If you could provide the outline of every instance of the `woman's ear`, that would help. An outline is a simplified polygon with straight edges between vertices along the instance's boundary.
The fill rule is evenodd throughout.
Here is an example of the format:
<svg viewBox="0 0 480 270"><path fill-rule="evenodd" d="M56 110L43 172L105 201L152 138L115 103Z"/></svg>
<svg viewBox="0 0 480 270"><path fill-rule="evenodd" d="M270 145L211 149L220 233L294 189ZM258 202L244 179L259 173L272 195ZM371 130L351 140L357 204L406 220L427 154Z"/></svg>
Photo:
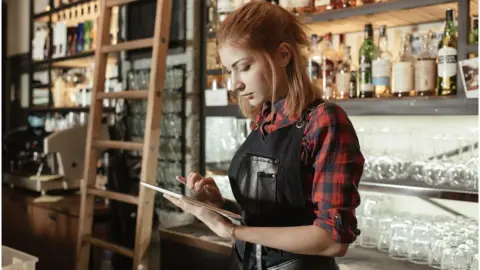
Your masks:
<svg viewBox="0 0 480 270"><path fill-rule="evenodd" d="M287 43L284 42L280 44L277 50L277 55L280 63L282 67L286 67L290 62L292 56L291 54L290 45Z"/></svg>

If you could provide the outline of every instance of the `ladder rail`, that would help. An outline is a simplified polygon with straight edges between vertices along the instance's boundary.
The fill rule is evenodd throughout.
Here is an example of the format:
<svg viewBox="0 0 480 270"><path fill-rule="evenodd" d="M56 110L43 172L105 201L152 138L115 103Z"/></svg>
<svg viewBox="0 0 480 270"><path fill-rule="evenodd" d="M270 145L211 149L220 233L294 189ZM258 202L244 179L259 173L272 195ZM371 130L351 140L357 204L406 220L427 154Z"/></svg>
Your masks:
<svg viewBox="0 0 480 270"><path fill-rule="evenodd" d="M138 196L95 189L96 173L96 164L98 156L98 148L111 148L135 150L142 151L143 155L142 160L141 181L154 184L157 172L157 163L162 115L164 87L172 6L172 0L158 0L156 10L154 37L150 38L129 41L113 45L109 45L109 30L113 6L128 4L136 0L100 0L99 37L96 42L94 83L92 94L92 104L89 117L85 160L84 179L81 185L81 198L80 221L77 244L76 270L88 270L91 244L96 245L133 258L133 266L134 270L143 263L144 257L151 240L155 192L140 185ZM126 91L115 93L105 93L104 88L105 77L108 53L126 50L149 47L153 47L149 89L130 93ZM100 133L103 99L116 99L116 98L139 99L148 99L145 126L144 144L135 142L112 141L101 138ZM135 243L133 250L96 238L92 237L92 227L95 196L113 199L137 205L137 213ZM143 269L148 270L148 264L143 264Z"/></svg>
<svg viewBox="0 0 480 270"><path fill-rule="evenodd" d="M144 149L142 159L141 181L148 183L153 184L156 178L157 170L157 162L162 118L164 86L166 71L166 63L169 43L172 0L158 0L156 10L154 38L151 66L151 72L149 89L150 89L147 108L147 119L145 125ZM135 247L141 250L134 256L134 265L139 264L149 245L151 236L155 191L146 188L140 184L139 197L139 205L136 226L136 230Z"/></svg>
<svg viewBox="0 0 480 270"><path fill-rule="evenodd" d="M98 156L97 150L92 148L92 142L100 137L101 117L103 106L103 101L96 98L97 94L101 88L103 91L106 74L107 55L103 54L98 51L95 55L94 61L95 65L94 80L92 95L92 102L90 107L86 143L86 148L84 166L84 177L81 186L81 203L77 245L76 267L79 270L87 269L90 256L90 243L83 241L84 235L90 235L92 231L94 204L94 197L87 194L87 189L95 186L96 176L96 164ZM98 31L96 48L100 48L109 41L109 27L112 13L111 9L106 8L106 0L100 0L100 6L99 29Z"/></svg>

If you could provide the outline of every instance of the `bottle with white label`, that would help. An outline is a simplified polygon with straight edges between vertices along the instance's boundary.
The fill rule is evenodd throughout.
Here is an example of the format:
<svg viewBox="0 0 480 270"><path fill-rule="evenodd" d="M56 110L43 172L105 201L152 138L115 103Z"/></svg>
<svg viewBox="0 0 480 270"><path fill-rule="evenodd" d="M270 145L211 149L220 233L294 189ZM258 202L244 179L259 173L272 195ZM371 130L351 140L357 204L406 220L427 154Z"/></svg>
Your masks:
<svg viewBox="0 0 480 270"><path fill-rule="evenodd" d="M417 95L422 96L427 96L435 94L436 82L436 65L435 58L429 50L432 47L428 45L432 42L430 38L431 34L424 34L421 38L421 50L416 62L415 63L415 88Z"/></svg>
<svg viewBox="0 0 480 270"><path fill-rule="evenodd" d="M373 84L375 88L375 94L377 98L384 97L389 97L391 94L391 85L392 59L392 55L388 49L388 39L386 33L386 25L381 25L379 32L379 40L376 58L372 62L372 70Z"/></svg>
<svg viewBox="0 0 480 270"><path fill-rule="evenodd" d="M335 80L336 84L336 99L348 99L350 95L351 72L351 47L347 46L345 50L343 59L338 66L336 70Z"/></svg>
<svg viewBox="0 0 480 270"><path fill-rule="evenodd" d="M323 97L326 100L335 98L334 83L335 77L335 73L334 73L338 56L332 45L332 33L329 33L324 36L322 47L322 62L320 72L322 85Z"/></svg>
<svg viewBox="0 0 480 270"><path fill-rule="evenodd" d="M411 53L410 35L411 34L407 33L402 36L401 47L399 53L393 65L393 71L394 81L392 91L392 95L396 97L401 97L413 95L414 87L414 59Z"/></svg>
<svg viewBox="0 0 480 270"><path fill-rule="evenodd" d="M437 68L438 72L437 87L437 95L441 96L452 95L456 95L457 73L457 41L455 25L453 19L453 10L449 8L446 12L446 23L444 31L444 35L442 39L439 43L439 49L437 54L438 60Z"/></svg>

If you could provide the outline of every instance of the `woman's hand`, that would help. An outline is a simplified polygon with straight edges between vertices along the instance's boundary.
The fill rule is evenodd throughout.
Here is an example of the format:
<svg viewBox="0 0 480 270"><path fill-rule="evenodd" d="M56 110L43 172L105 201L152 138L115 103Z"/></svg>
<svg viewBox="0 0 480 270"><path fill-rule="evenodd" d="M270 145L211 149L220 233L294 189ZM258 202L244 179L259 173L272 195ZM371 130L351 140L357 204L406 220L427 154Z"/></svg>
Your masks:
<svg viewBox="0 0 480 270"><path fill-rule="evenodd" d="M224 202L224 199L221 194L213 178L209 177L205 178L200 175L201 174L191 172L186 178L182 177L177 177L178 181L184 183L193 193L194 197L198 200L202 202L210 203L218 207L222 206Z"/></svg>
<svg viewBox="0 0 480 270"><path fill-rule="evenodd" d="M192 214L196 217L211 229L215 233L220 237L227 239L232 239L231 233L234 225L228 220L222 216L212 211L200 206L190 203L184 199L180 199L164 194L164 197L175 205L179 207L183 210Z"/></svg>

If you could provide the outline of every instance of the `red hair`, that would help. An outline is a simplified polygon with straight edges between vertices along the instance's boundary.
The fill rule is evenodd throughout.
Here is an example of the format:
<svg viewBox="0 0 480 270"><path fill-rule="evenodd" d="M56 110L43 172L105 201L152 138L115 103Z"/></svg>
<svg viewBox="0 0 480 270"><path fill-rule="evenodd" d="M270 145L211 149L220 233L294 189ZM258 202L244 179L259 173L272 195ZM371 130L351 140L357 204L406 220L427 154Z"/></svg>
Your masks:
<svg viewBox="0 0 480 270"><path fill-rule="evenodd" d="M288 89L284 110L287 117L300 115L302 110L312 102L318 95L308 77L306 61L302 54L303 50L308 48L309 43L305 25L299 21L295 15L279 6L265 1L253 1L244 5L231 14L224 20L216 34L217 48L226 43L238 46L249 51L267 67L264 73L267 83L272 87L272 103L276 100L277 84L276 68L274 64L274 55L281 44L285 43L291 55L290 61L286 67L286 73ZM245 117L253 119L261 107L252 108L245 98L239 96L238 100L240 108Z"/></svg>

